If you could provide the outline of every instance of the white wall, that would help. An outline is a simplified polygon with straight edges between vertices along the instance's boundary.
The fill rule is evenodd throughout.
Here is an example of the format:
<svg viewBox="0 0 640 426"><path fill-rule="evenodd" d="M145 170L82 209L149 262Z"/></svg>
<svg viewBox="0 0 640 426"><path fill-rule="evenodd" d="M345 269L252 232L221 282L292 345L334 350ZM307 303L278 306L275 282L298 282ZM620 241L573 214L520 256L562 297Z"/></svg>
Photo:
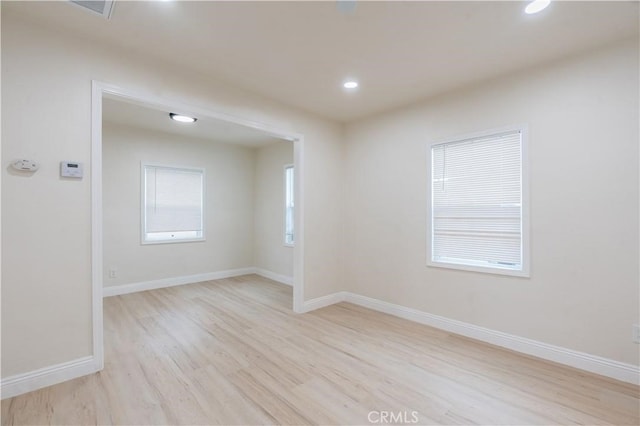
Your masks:
<svg viewBox="0 0 640 426"><path fill-rule="evenodd" d="M258 149L256 153L255 172L255 215L254 266L287 277L293 277L293 248L284 246L284 166L293 163L293 146L291 142L281 141Z"/></svg>
<svg viewBox="0 0 640 426"><path fill-rule="evenodd" d="M91 83L93 79L212 110L304 135L305 251L304 266L305 300L338 291L342 288L341 253L334 245L340 234L341 218L333 203L342 195L342 159L341 126L233 87L208 75L203 75L106 47L97 42L68 35L60 28L49 28L47 22L29 22L12 10L2 8L2 154L5 159L27 157L42 163L41 169L31 177L25 178L10 173L4 163L2 169L2 378L92 355L91 282L91 195L90 191ZM57 174L61 160L84 162L86 177L79 181L62 181Z"/></svg>
<svg viewBox="0 0 640 426"><path fill-rule="evenodd" d="M30 23L10 10L2 10L2 158L6 160L25 157L41 162L41 169L31 177L17 176L2 166L2 378L91 355L90 103L92 78L304 134L305 252L305 299L347 290L463 321L637 365L639 347L631 343L630 326L638 317L638 183L638 45L630 43L458 92L348 126L345 147L341 126L249 93L212 78L64 34L64 30L48 28L45 22ZM426 268L426 143L432 140L523 121L530 124L532 259L531 280ZM83 161L87 176L81 181L62 181L57 174L60 160Z"/></svg>
<svg viewBox="0 0 640 426"><path fill-rule="evenodd" d="M181 276L214 272L253 266L254 224L254 172L255 152L252 148L169 134L108 123L103 123L103 197L104 261L103 282L105 287L122 284L128 284ZM142 245L140 241L141 229L140 209L141 203L141 162L146 162L167 165L201 168L205 170L205 191L204 220L206 241L165 244ZM113 267L116 271L116 278L109 278L109 271Z"/></svg>
<svg viewBox="0 0 640 426"><path fill-rule="evenodd" d="M640 347L631 340L631 326L639 317L639 215L638 198L639 166L638 47L637 40L470 88L409 107L348 125L346 138L347 222L346 290L457 320L637 365ZM427 143L462 134L527 122L530 132L531 200L531 279L527 279L426 267L426 171Z"/></svg>

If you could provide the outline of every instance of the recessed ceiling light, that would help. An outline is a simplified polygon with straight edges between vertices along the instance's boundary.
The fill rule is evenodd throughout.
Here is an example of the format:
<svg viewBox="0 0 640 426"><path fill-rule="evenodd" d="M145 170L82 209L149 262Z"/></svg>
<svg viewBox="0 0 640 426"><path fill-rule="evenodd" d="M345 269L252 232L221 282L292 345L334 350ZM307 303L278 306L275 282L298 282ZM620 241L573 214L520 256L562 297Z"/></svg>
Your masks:
<svg viewBox="0 0 640 426"><path fill-rule="evenodd" d="M357 88L359 84L358 83L357 81L348 81L343 84L343 85L344 88L349 89L353 89Z"/></svg>
<svg viewBox="0 0 640 426"><path fill-rule="evenodd" d="M534 14L539 12L546 8L550 4L551 0L535 0L530 3L529 3L525 9L525 13L530 14Z"/></svg>
<svg viewBox="0 0 640 426"><path fill-rule="evenodd" d="M172 119L179 122L186 123L192 123L198 120L196 118L184 115L174 113L170 113L169 115L171 119Z"/></svg>

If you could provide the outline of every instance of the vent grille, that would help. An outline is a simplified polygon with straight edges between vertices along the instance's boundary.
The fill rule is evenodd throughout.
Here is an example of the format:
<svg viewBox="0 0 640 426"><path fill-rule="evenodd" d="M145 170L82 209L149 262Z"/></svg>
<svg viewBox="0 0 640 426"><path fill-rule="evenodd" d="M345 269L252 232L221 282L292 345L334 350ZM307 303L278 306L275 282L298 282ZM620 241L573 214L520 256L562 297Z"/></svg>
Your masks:
<svg viewBox="0 0 640 426"><path fill-rule="evenodd" d="M113 8L114 0L70 0L70 2L85 9L90 11L92 13L102 16L106 19L110 19Z"/></svg>

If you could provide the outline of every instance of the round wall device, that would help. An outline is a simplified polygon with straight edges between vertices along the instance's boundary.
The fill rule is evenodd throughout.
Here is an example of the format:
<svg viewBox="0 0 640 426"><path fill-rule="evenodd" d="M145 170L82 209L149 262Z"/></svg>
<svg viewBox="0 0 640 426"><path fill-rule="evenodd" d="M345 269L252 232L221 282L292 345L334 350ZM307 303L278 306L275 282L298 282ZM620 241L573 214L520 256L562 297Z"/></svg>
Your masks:
<svg viewBox="0 0 640 426"><path fill-rule="evenodd" d="M30 172L34 172L39 169L39 165L35 162L31 160L21 159L22 160L17 160L13 161L11 165L13 169L20 171Z"/></svg>

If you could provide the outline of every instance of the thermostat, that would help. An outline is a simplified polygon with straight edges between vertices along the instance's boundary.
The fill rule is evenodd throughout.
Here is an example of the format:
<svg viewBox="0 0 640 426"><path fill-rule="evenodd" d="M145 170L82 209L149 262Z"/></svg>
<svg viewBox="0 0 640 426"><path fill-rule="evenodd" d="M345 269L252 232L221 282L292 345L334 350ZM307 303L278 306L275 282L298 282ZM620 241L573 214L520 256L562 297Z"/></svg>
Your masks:
<svg viewBox="0 0 640 426"><path fill-rule="evenodd" d="M82 163L76 162L68 162L64 161L60 163L60 174L62 177L77 178L83 178L83 167Z"/></svg>

